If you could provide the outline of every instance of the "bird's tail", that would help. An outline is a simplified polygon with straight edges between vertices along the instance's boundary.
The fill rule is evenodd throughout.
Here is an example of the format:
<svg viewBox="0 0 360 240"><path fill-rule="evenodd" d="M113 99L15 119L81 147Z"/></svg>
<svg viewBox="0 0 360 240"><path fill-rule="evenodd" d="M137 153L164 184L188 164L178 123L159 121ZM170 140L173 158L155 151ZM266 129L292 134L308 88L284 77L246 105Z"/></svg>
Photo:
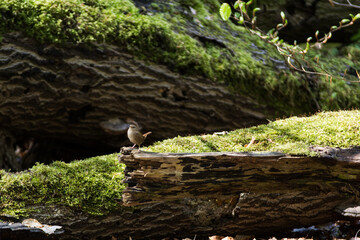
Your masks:
<svg viewBox="0 0 360 240"><path fill-rule="evenodd" d="M149 134L153 133L152 132L148 132L142 135L146 138Z"/></svg>

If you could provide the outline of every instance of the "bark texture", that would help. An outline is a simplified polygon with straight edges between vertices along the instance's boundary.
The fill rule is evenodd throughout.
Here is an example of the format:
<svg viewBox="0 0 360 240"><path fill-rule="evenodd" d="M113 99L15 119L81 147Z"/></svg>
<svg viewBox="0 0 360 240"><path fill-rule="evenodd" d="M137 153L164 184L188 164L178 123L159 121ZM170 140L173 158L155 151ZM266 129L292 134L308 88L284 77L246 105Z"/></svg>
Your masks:
<svg viewBox="0 0 360 240"><path fill-rule="evenodd" d="M116 150L121 146L129 144L126 137L127 123L131 118L154 133L146 140L149 142L179 135L192 134L239 128L264 123L270 108L259 105L255 100L245 96L234 96L225 86L200 77L187 77L171 71L165 67L137 60L135 56L121 52L119 48L111 45L75 46L71 45L59 48L55 45L41 44L18 34L4 34L0 50L0 128L5 128L19 140L25 140L31 137L38 143L39 160L46 159L49 152L56 158L66 160L69 154L75 159Z"/></svg>
<svg viewBox="0 0 360 240"><path fill-rule="evenodd" d="M194 208L199 211L186 221L192 222L191 229L200 228L194 231L201 232L200 222L204 222L210 231L232 234L238 233L244 234L285 231L295 227L315 225L335 220L341 215L354 217L358 217L357 211L359 189L360 159L360 148L348 149L312 148L322 157L291 156L280 153L213 153L187 154L125 153L120 157L120 161L126 164L129 168L127 173L129 186L123 193L124 205L139 206L166 201L170 202L183 201L187 199L195 200ZM196 223L198 217L203 220ZM178 213L185 211L181 209Z"/></svg>
<svg viewBox="0 0 360 240"><path fill-rule="evenodd" d="M318 157L292 156L276 153L212 153L190 154L163 154L125 150L118 158L128 166L125 180L129 185L123 192L123 210L100 217L95 217L60 206L35 206L35 211L29 216L44 224L61 225L65 231L51 236L61 239L110 239L114 237L118 239L160 239L164 237L175 237L180 238L197 236L199 238L214 235L228 235L245 234L254 235L284 233L294 228L321 224L344 218L359 218L360 160L360 148L348 149L314 148L322 156ZM10 230L11 226L0 226L0 234Z"/></svg>

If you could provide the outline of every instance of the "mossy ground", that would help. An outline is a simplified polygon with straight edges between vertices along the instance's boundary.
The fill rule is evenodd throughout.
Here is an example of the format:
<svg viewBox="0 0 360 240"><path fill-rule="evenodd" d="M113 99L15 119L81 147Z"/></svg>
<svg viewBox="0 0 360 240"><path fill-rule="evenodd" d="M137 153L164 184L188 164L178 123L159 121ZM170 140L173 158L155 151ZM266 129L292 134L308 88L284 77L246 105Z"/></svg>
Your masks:
<svg viewBox="0 0 360 240"><path fill-rule="evenodd" d="M330 58L324 55L320 63L328 69L333 69L334 77L331 83L324 78L315 77L315 83L311 85L306 77L281 66L286 64L274 47L262 41L257 37L250 34L241 27L236 26L229 21L224 23L220 18L218 13L220 2L216 0L169 0L138 1L136 6L132 0L9 0L0 2L0 14L2 18L0 25L0 32L19 31L42 42L49 42L61 44L70 42L77 44L81 43L104 42L115 44L127 51L145 60L167 65L170 69L185 74L194 75L201 75L215 81L225 83L233 92L250 96L280 112L287 115L315 111L315 99L324 110L359 107L359 102L357 98L360 94L360 87L356 84L349 84L339 76L345 69L355 65L354 60L343 62L343 57L334 56ZM273 116L280 116L275 111ZM209 40L210 37L219 41ZM209 37L202 39L198 36Z"/></svg>
<svg viewBox="0 0 360 240"><path fill-rule="evenodd" d="M66 164L59 161L55 162L48 166L39 164L27 171L19 173L8 173L0 170L0 215L7 214L14 216L23 216L29 214L29 207L35 205L58 204L82 210L91 214L105 214L111 211L120 210L120 206L115 199L120 199L125 185L120 182L123 178L124 165L118 162L116 153L111 155L96 157ZM313 156L315 154L309 151L309 146L319 146L342 147L360 146L359 126L360 118L360 110L351 111L325 112L308 117L295 117L274 121L264 125L232 131L224 135L207 135L179 137L158 142L148 147L143 147L142 151L167 152L180 153L184 152L241 151L272 151ZM248 144L254 139L253 145Z"/></svg>
<svg viewBox="0 0 360 240"><path fill-rule="evenodd" d="M14 216L20 216L27 215L30 210L26 207L38 204L57 204L71 207L82 210L91 214L105 214L111 211L119 209L119 205L115 199L121 199L121 193L125 186L120 182L123 178L124 165L118 163L117 154L112 155L96 157L79 161L74 161L67 164L60 161L55 162L50 165L37 164L27 171L18 173L8 173L4 171L0 171L0 215L7 214Z"/></svg>

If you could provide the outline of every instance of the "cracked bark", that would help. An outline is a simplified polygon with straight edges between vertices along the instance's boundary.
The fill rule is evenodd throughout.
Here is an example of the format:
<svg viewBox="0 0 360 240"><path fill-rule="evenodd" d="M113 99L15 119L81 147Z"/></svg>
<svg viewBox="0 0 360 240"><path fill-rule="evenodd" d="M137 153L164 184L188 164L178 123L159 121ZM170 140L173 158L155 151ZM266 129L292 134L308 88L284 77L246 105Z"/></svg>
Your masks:
<svg viewBox="0 0 360 240"><path fill-rule="evenodd" d="M147 139L147 143L174 136L209 132L239 128L264 123L268 114L273 109L261 105L251 98L232 94L224 85L215 83L200 76L183 76L162 66L144 62L131 55L124 53L117 46L103 44L88 46L79 46L71 45L59 47L51 44L41 44L16 33L4 34L0 49L0 127L7 130L18 140L25 140L31 137L38 143L37 161L48 159L47 153L52 154L52 159L80 158L112 152L129 143L125 135L128 119L133 119L154 133ZM115 119L121 125L115 130L104 129L106 123Z"/></svg>

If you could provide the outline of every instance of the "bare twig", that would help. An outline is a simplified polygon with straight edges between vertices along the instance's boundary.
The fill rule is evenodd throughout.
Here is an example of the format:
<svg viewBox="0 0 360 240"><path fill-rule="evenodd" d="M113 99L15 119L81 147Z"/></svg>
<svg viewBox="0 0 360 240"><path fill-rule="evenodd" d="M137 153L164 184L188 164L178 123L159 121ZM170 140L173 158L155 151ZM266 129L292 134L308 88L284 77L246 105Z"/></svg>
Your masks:
<svg viewBox="0 0 360 240"><path fill-rule="evenodd" d="M360 6L359 5L355 5L353 4L348 0L347 0L348 4L342 3L341 3L331 0L328 1L333 5L337 5L339 6L350 7L360 9Z"/></svg>

